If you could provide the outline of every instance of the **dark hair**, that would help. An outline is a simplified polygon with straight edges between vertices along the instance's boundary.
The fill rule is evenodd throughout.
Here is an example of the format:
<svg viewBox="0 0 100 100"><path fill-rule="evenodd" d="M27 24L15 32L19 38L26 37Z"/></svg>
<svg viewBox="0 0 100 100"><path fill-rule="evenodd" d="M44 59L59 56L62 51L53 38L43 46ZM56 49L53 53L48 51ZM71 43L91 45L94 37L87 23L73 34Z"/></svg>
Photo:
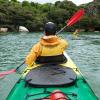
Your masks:
<svg viewBox="0 0 100 100"><path fill-rule="evenodd" d="M49 22L45 24L45 32L47 36L50 35L55 35L57 30L57 29L56 25L52 22Z"/></svg>

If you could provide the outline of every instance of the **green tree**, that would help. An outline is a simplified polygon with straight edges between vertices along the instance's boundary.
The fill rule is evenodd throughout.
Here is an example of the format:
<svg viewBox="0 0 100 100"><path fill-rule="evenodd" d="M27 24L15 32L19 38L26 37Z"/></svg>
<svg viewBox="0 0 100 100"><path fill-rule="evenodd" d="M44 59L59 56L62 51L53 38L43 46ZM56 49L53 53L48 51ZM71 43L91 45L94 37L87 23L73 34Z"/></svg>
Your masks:
<svg viewBox="0 0 100 100"><path fill-rule="evenodd" d="M11 2L17 2L17 0L11 0Z"/></svg>
<svg viewBox="0 0 100 100"><path fill-rule="evenodd" d="M39 4L34 2L22 1L24 2L19 2L16 0L0 0L0 27L9 27L10 29L10 31L17 31L20 25L25 26L31 31L42 31L43 29L44 24L49 21L52 21L57 24L58 28L59 29L63 27L66 23L66 20L70 19L73 14L78 10L81 8L84 8L86 13L83 19L81 20L72 27L69 28L70 31L74 30L74 29L79 27L88 30L88 28L92 25L93 28L98 29L100 30L100 16L99 12L100 7L100 3L96 2L90 2L90 3L78 6L77 6L73 3L72 2L67 0L61 1L54 2L56 3L54 4L49 3L43 4ZM88 11L88 9L91 5L94 6L96 6L97 10L95 15L97 15L94 18L92 13L91 15Z"/></svg>
<svg viewBox="0 0 100 100"><path fill-rule="evenodd" d="M23 1L22 4L23 8L25 6L30 6L30 3L27 1Z"/></svg>

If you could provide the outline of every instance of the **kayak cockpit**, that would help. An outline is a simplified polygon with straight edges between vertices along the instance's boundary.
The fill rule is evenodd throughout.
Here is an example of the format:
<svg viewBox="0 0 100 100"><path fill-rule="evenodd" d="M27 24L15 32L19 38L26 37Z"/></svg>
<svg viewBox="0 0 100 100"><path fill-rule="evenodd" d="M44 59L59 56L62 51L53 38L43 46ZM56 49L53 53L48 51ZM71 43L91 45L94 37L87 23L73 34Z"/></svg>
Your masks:
<svg viewBox="0 0 100 100"><path fill-rule="evenodd" d="M77 78L77 76L75 72L73 71L74 70L68 67L65 67L61 65L53 64L45 64L40 66L36 68L35 68L28 73L25 78L25 80L27 83L28 84L32 86L32 85L36 87L43 87L47 86L48 87L53 86L51 87L56 86L70 86L74 84Z"/></svg>

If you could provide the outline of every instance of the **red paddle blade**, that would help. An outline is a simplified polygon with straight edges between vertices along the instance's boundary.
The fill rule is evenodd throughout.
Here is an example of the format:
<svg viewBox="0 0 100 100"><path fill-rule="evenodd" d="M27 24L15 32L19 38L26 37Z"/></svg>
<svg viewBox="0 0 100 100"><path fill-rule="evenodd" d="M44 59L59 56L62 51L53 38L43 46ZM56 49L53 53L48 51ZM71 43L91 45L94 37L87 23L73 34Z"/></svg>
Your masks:
<svg viewBox="0 0 100 100"><path fill-rule="evenodd" d="M11 69L11 70L3 72L0 73L0 78L4 77L6 75L11 74L16 72L16 69Z"/></svg>
<svg viewBox="0 0 100 100"><path fill-rule="evenodd" d="M81 9L73 15L71 19L67 22L67 26L71 26L72 25L78 21L80 20L80 19L85 13L84 9Z"/></svg>

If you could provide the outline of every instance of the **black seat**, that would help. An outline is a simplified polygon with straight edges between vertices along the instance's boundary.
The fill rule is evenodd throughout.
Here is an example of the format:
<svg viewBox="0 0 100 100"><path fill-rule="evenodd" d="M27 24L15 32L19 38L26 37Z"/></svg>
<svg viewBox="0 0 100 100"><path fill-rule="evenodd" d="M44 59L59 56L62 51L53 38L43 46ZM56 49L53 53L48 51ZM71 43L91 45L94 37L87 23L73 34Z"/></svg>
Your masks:
<svg viewBox="0 0 100 100"><path fill-rule="evenodd" d="M47 64L43 65L30 71L26 76L25 80L27 83L28 84L32 86L40 87L47 86L47 87L54 86L69 86L74 84L76 80L77 76L75 72L70 68L66 67L66 68L60 65L52 64Z"/></svg>
<svg viewBox="0 0 100 100"><path fill-rule="evenodd" d="M61 55L51 56L39 56L36 61L37 64L45 64L43 63L48 64L48 63L51 64L59 64L66 63L67 62L67 58L62 54Z"/></svg>

